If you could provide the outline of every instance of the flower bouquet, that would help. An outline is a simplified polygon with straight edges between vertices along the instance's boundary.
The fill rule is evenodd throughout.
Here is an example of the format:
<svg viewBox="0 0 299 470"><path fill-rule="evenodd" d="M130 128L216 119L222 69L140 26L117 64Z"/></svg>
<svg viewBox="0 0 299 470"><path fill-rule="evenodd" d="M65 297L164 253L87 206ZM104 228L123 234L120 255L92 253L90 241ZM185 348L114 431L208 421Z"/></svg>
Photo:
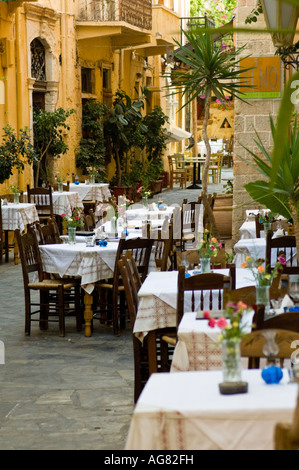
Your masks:
<svg viewBox="0 0 299 470"><path fill-rule="evenodd" d="M61 214L61 216L68 227L75 227L75 228L84 226L84 213L82 212L82 208L77 207L72 210L72 215L70 216L65 215L67 214Z"/></svg>
<svg viewBox="0 0 299 470"><path fill-rule="evenodd" d="M66 180L66 176L65 176L58 171L57 171L54 177L55 181L58 183L62 183Z"/></svg>
<svg viewBox="0 0 299 470"><path fill-rule="evenodd" d="M275 214L271 212L263 212L263 211L258 213L259 218L259 222L262 224L271 224L276 221L277 221L277 214Z"/></svg>
<svg viewBox="0 0 299 470"><path fill-rule="evenodd" d="M210 272L210 258L215 257L218 253L219 249L222 248L222 243L218 242L216 238L211 235L211 233L204 233L198 244L198 249L201 265L201 272Z"/></svg>
<svg viewBox="0 0 299 470"><path fill-rule="evenodd" d="M151 196L151 191L147 190L146 190L144 186L140 186L137 190L137 194L139 194L143 197L147 198Z"/></svg>
<svg viewBox="0 0 299 470"><path fill-rule="evenodd" d="M261 259L254 260L251 256L247 256L241 266L242 268L246 268L250 269L253 274L257 286L270 286L273 280L278 274L278 273L282 272L283 266L285 266L286 262L285 258L281 256L278 259L273 269L269 272L265 269L265 260L260 258Z"/></svg>
<svg viewBox="0 0 299 470"><path fill-rule="evenodd" d="M99 172L99 169L97 167L89 166L90 167L86 167L87 174L88 173L91 177L91 182L94 183L95 183L95 179Z"/></svg>
<svg viewBox="0 0 299 470"><path fill-rule="evenodd" d="M220 328L221 332L218 339L222 346L222 358L223 380L224 383L220 384L220 392L226 394L228 393L247 392L247 383L241 381L241 362L240 343L242 338L245 337L249 327L248 323L244 319L244 315L248 310L248 306L240 300L237 304L230 302L226 303L226 317L222 315L219 319L215 319L210 316L210 312L206 311L204 313L204 318L209 320L208 325L212 328L216 327Z"/></svg>
<svg viewBox="0 0 299 470"><path fill-rule="evenodd" d="M19 203L19 196L21 191L20 190L18 186L9 186L10 189L14 195L14 203Z"/></svg>

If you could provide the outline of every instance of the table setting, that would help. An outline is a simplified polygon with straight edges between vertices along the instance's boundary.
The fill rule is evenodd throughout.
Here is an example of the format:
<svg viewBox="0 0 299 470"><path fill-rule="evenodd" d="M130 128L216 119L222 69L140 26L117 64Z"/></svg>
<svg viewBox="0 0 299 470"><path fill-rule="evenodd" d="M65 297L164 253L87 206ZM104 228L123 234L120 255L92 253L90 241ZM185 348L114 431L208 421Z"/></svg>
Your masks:
<svg viewBox="0 0 299 470"><path fill-rule="evenodd" d="M38 214L36 210L35 204L29 203L9 203L5 204L1 198L2 218L3 230L13 231L18 228L21 232L23 232L27 224L31 224L39 220Z"/></svg>

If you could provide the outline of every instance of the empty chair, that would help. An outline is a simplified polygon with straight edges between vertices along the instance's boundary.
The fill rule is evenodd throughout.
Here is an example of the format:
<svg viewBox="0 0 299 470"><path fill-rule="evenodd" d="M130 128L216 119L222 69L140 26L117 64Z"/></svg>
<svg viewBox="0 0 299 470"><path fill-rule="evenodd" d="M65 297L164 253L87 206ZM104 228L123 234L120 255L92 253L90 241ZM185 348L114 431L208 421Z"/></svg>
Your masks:
<svg viewBox="0 0 299 470"><path fill-rule="evenodd" d="M197 274L189 277L185 277L185 269L179 266L178 279L177 317L177 324L178 326L184 313L186 303L187 293L188 291L190 294L190 311L202 310L206 309L215 310L223 310L223 291L226 289L230 289L232 281L231 277L216 273L207 273Z"/></svg>
<svg viewBox="0 0 299 470"><path fill-rule="evenodd" d="M298 450L299 446L299 393L298 395L297 402L292 423L283 423L281 422L276 424L275 428L274 435L275 450Z"/></svg>
<svg viewBox="0 0 299 470"><path fill-rule="evenodd" d="M273 233L268 231L266 239L266 254L265 258L266 270L271 271L272 267L277 261L278 257L283 256L286 260L286 267L298 266L296 244L296 238L292 235L273 238ZM287 272L287 269L283 268L284 272Z"/></svg>
<svg viewBox="0 0 299 470"><path fill-rule="evenodd" d="M39 234L39 244L54 244L58 243L58 244L62 243L62 241L60 237L59 231L56 220L55 218L49 218L47 222L47 224L43 225L38 224L37 223L36 228Z"/></svg>
<svg viewBox="0 0 299 470"><path fill-rule="evenodd" d="M59 336L65 336L65 318L66 314L74 314L76 317L77 330L81 332L80 291L80 286L78 282L67 279L49 279L45 278L42 267L37 238L35 232L29 228L27 233L21 234L19 230L15 231L19 247L22 266L25 301L25 334L30 336L31 330L31 321L38 321L41 329L48 329L48 321L59 322ZM32 291L37 291L40 295L39 300L31 299ZM38 318L34 317L38 314ZM71 303L74 303L73 308Z"/></svg>
<svg viewBox="0 0 299 470"><path fill-rule="evenodd" d="M170 364L167 350L168 346L164 343L162 352L161 347L161 337L166 330L157 330L149 332L142 342L132 333L134 360L134 401L136 402L142 390L150 375L155 372L168 372L170 369ZM123 253L118 261L118 268L122 279L130 318L131 328L133 333L135 320L137 315L138 303L138 299L137 295L139 288L139 283L134 276L134 272L136 272L137 267L133 258L128 256L129 251L124 254ZM174 350L170 346L170 350Z"/></svg>
<svg viewBox="0 0 299 470"><path fill-rule="evenodd" d="M197 202L191 202L183 203L181 210L181 249L184 250L187 243L192 243L196 241L199 233L203 234L203 206Z"/></svg>
<svg viewBox="0 0 299 470"><path fill-rule="evenodd" d="M299 341L299 333L297 332L284 329L268 329L264 329L254 330L247 334L245 338L242 338L241 343L241 356L246 357L250 359L257 359L259 364L259 359L267 357L264 351L264 348L266 340L266 334L270 331L275 332L275 342L278 347L277 350L270 359L279 359L282 361L286 359L290 359L292 354L295 350L291 346L294 341Z"/></svg>
<svg viewBox="0 0 299 470"><path fill-rule="evenodd" d="M210 161L208 169L208 179L209 183L211 177L213 184L217 184L221 183L221 175L222 157L223 159L222 153L212 153L210 157Z"/></svg>
<svg viewBox="0 0 299 470"><path fill-rule="evenodd" d="M173 157L172 156L168 156L169 169L170 183L170 189L174 189L173 188L174 183L180 183L181 187L185 187L183 188L186 189L187 179L187 174L186 170L182 169L176 169L174 165Z"/></svg>
<svg viewBox="0 0 299 470"><path fill-rule="evenodd" d="M96 284L99 290L100 306L100 312L111 313L114 332L115 336L120 334L120 326L124 328L125 320L125 316L124 287L120 281L120 275L118 265L118 261L123 253L127 251L131 252L138 269L141 281L143 282L148 272L149 261L152 252L153 240L147 238L127 239L122 238L119 242L114 269L114 276L112 279L105 281L98 281ZM119 295L121 296L118 307L118 301Z"/></svg>
<svg viewBox="0 0 299 470"><path fill-rule="evenodd" d="M52 191L52 187L50 186L47 188L31 188L28 184L27 187L28 203L34 203L36 207L38 214L40 222L46 223L49 217L54 218L53 208Z"/></svg>

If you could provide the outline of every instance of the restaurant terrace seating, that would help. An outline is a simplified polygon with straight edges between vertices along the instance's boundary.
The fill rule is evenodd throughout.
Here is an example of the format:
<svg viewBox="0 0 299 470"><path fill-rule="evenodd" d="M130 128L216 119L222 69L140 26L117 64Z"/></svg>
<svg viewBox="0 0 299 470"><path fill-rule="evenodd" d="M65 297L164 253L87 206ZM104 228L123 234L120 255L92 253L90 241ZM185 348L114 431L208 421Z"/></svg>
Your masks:
<svg viewBox="0 0 299 470"><path fill-rule="evenodd" d="M54 218L53 206L52 193L52 188L49 184L48 188L31 188L28 184L27 187L28 203L34 203L39 217L40 222L45 223L49 217Z"/></svg>
<svg viewBox="0 0 299 470"><path fill-rule="evenodd" d="M80 286L75 280L63 279L50 279L46 278L43 272L38 243L35 231L29 228L27 232L22 234L18 229L15 231L19 247L22 266L25 301L25 334L29 336L31 333L31 321L38 321L41 329L47 330L50 321L59 323L59 336L65 336L65 315L75 315L76 319L77 330L81 332L80 290ZM31 297L31 291L36 291L40 293L39 301ZM70 304L73 297L69 296L73 289L75 292L74 305ZM33 317L38 314L37 318Z"/></svg>

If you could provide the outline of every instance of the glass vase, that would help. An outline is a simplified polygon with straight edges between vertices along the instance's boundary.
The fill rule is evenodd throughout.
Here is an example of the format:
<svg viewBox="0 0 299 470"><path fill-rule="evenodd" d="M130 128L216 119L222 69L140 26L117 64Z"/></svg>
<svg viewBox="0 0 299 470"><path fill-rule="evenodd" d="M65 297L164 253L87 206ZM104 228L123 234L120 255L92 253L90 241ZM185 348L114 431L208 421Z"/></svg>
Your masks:
<svg viewBox="0 0 299 470"><path fill-rule="evenodd" d="M93 184L95 184L95 175L91 175L90 179L90 183Z"/></svg>
<svg viewBox="0 0 299 470"><path fill-rule="evenodd" d="M62 182L58 182L58 190L59 192L63 192L63 183Z"/></svg>
<svg viewBox="0 0 299 470"><path fill-rule="evenodd" d="M241 382L241 363L240 342L240 338L224 340L222 342L222 363L223 381L232 383L233 382Z"/></svg>
<svg viewBox="0 0 299 470"><path fill-rule="evenodd" d="M149 207L148 206L148 196L142 196L142 203L145 208Z"/></svg>
<svg viewBox="0 0 299 470"><path fill-rule="evenodd" d="M76 227L70 226L68 228L68 243L71 244L76 244Z"/></svg>
<svg viewBox="0 0 299 470"><path fill-rule="evenodd" d="M271 229L271 225L273 225L269 222L266 222L262 225L264 225L264 237L267 238L267 235L268 231L272 230Z"/></svg>
<svg viewBox="0 0 299 470"><path fill-rule="evenodd" d="M264 315L269 317L270 313L270 286L268 285L258 285L260 286L256 286L256 305L264 305L265 307L265 311Z"/></svg>
<svg viewBox="0 0 299 470"><path fill-rule="evenodd" d="M204 273L209 273L211 270L210 258L200 258L201 268L201 272Z"/></svg>
<svg viewBox="0 0 299 470"><path fill-rule="evenodd" d="M15 204L19 204L19 193L14 193L14 202Z"/></svg>

